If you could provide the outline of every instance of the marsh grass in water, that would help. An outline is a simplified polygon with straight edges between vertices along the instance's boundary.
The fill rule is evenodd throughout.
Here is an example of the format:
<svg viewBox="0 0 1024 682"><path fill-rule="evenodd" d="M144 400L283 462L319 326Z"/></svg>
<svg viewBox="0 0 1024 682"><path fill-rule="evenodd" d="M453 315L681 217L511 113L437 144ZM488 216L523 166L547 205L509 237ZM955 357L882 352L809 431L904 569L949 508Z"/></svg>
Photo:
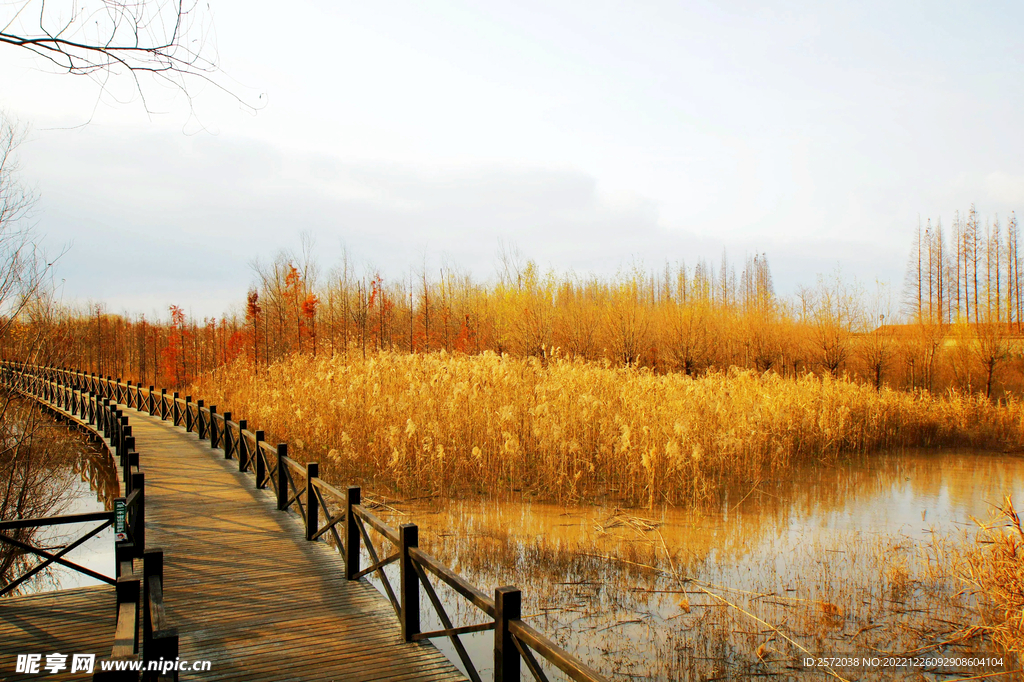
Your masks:
<svg viewBox="0 0 1024 682"><path fill-rule="evenodd" d="M378 511L395 523L417 521L423 546L483 588L512 583L524 588L524 614L566 648L616 679L698 680L703 679L898 679L949 680L1018 670L1012 648L992 634L999 617L984 589L969 583L964 561L973 556L985 567L991 544L968 522L1007 490L1024 491L1024 463L1012 455L973 452L925 453L905 452L864 459L855 466L824 471L813 484L804 470L792 480L760 484L754 491L740 490L716 510L645 509L466 500L386 500ZM831 672L803 667L804 656L887 656L1003 656L1004 666L934 669L836 668ZM481 618L457 598L447 603L464 625ZM477 650L485 666L489 652L485 634ZM989 679L1015 679L1013 674Z"/></svg>

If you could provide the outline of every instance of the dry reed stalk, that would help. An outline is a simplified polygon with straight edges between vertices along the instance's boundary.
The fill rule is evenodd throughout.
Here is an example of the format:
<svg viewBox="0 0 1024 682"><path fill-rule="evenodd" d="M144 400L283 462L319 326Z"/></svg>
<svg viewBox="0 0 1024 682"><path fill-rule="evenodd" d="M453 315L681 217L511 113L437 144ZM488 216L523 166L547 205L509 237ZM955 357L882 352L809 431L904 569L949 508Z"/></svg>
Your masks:
<svg viewBox="0 0 1024 682"><path fill-rule="evenodd" d="M993 518L987 522L975 521L978 525L976 544L955 565L958 577L981 601L981 614L985 622L984 628L997 643L1020 659L1024 656L1024 530L1020 516L1015 508L1011 497L1007 496L1001 505L994 510Z"/></svg>

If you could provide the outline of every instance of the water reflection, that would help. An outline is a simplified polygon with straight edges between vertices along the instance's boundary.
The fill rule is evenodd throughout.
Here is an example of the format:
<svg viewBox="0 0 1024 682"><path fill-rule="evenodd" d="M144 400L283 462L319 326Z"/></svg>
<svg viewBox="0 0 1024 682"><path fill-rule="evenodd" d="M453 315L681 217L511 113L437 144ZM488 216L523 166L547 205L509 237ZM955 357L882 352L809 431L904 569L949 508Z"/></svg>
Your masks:
<svg viewBox="0 0 1024 682"><path fill-rule="evenodd" d="M62 440L61 444L71 449L65 455L56 459L62 466L49 468L46 473L47 485L33 486L27 491L32 508L44 516L64 515L109 510L120 493L120 484L116 467L105 449L91 443L83 443L80 434L71 434L71 440ZM106 575L114 576L114 540L112 528L107 528L66 555L67 560ZM102 584L97 580L67 567L53 564L14 590L16 595ZM28 529L18 539L54 553L95 526L95 522ZM13 549L5 543L0 543L0 565L10 567L0 577L0 586L23 574L42 561L39 557Z"/></svg>
<svg viewBox="0 0 1024 682"><path fill-rule="evenodd" d="M1015 455L964 451L879 454L831 468L809 468L730 493L714 510L620 509L609 506L568 508L549 504L440 499L393 505L392 522L417 521L423 546L483 588L515 583L524 589L524 611L544 630L593 666L625 678L698 679L707 676L804 675L789 668L803 647L817 655L908 651L931 644L954 623L976 622L975 604L946 570L958 543L970 542L971 517L984 519L1005 496L1024 499L1024 459ZM477 636L470 647L483 668L489 668L490 635ZM849 679L891 679L895 671L850 671ZM451 595L447 604L469 623L480 619ZM971 652L988 651L993 646L975 638L967 642Z"/></svg>

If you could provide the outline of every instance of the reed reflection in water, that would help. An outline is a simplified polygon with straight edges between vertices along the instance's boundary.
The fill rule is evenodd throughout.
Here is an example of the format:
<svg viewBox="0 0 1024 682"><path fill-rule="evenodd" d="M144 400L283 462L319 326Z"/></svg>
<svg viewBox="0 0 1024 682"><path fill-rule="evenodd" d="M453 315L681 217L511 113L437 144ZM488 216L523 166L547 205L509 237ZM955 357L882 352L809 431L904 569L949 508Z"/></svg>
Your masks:
<svg viewBox="0 0 1024 682"><path fill-rule="evenodd" d="M832 468L797 471L786 479L760 482L745 490L733 490L716 510L630 509L602 506L570 508L544 504L432 499L404 503L389 501L379 511L396 523L415 521L420 525L421 545L483 588L513 583L524 590L524 611L537 626L589 663L619 679L695 679L764 676L821 678L822 672L802 669L802 656L999 653L974 627L979 621L978 605L951 570L973 538L971 517L984 518L1007 495L1024 499L1024 459L1014 455L965 451L909 452L876 455ZM912 676L911 670L835 669L835 676L846 679L889 679ZM472 636L469 647L483 668L489 667L490 634ZM452 596L445 605L467 624L481 619ZM991 671L973 668L960 671L973 675Z"/></svg>
<svg viewBox="0 0 1024 682"><path fill-rule="evenodd" d="M89 442L79 433L31 409L19 406L20 410L8 410L8 414L20 419L19 437L10 439L11 445L0 466L0 479L7 489L0 519L47 517L111 509L120 489L117 471L106 450ZM107 575L114 575L114 532L108 528L65 555L68 560ZM84 523L8 531L16 539L52 553L81 536L82 531L94 527L96 523ZM99 584L97 580L66 567L53 564L14 590L12 594L23 594ZM0 587L42 563L42 558L0 541Z"/></svg>

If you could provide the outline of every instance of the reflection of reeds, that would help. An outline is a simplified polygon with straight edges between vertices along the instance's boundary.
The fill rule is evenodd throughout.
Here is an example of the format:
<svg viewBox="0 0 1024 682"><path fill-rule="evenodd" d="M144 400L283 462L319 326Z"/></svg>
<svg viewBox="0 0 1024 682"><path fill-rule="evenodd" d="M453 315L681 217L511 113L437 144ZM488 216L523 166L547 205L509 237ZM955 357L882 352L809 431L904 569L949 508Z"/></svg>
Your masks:
<svg viewBox="0 0 1024 682"><path fill-rule="evenodd" d="M588 519L613 520L624 512L573 511L572 533L556 531L564 516L542 505L551 532L543 532L530 522L513 522L523 517L517 506L462 502L456 504L432 503L429 516L413 505L398 505L414 517L431 519L421 524L421 543L479 585L516 584L524 587L524 613L569 650L600 669L615 672L615 679L697 680L769 678L811 680L824 678L856 680L914 679L909 670L804 668L800 662L806 656L1000 655L975 625L976 602L962 591L950 569L952 557L964 554L962 542L942 536L924 541L905 537L809 529L798 541L787 540L769 531L750 544L745 556L725 557L694 549L668 521L642 532L626 521L599 527ZM1008 665L947 669L951 677L968 677L1012 668ZM738 526L731 532L748 537L751 529Z"/></svg>
<svg viewBox="0 0 1024 682"><path fill-rule="evenodd" d="M86 442L82 435L49 416L34 403L6 394L0 397L0 440L4 445L0 452L0 521L61 515L76 501L75 478L87 481L103 502L109 504L119 493L117 473L105 452ZM8 584L41 562L40 557L5 542L0 542L0 587ZM8 530L8 534L16 540L53 552L67 542L66 526ZM14 589L15 594L29 593L41 588L57 586L63 569L53 565Z"/></svg>
<svg viewBox="0 0 1024 682"><path fill-rule="evenodd" d="M916 445L998 445L1024 436L1024 406L1016 403L996 406L980 397L951 392L940 396L876 389L851 381L808 375L796 379L735 369L694 378L676 374L658 375L648 370L558 359L513 358L494 355L380 353L330 357L290 356L256 375L241 361L198 380L192 393L244 416L274 439L291 441L299 459L320 460L322 476L344 484L358 482L375 491L405 496L482 494L539 497L572 503L606 497L633 505L702 504L720 500L726 488L754 491L757 482L777 478L797 465L830 462L847 453Z"/></svg>

